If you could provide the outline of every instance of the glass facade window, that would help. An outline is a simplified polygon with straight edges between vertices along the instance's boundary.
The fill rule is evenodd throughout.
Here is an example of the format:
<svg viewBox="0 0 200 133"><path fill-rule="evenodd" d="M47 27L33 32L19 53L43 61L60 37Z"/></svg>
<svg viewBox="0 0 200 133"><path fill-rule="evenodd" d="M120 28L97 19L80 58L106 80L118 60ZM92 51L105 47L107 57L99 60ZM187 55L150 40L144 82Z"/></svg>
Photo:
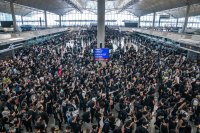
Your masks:
<svg viewBox="0 0 200 133"><path fill-rule="evenodd" d="M143 27L152 27L153 25L153 12L152 14L144 15L146 16L141 16L140 21L140 26Z"/></svg>
<svg viewBox="0 0 200 133"><path fill-rule="evenodd" d="M111 25L120 26L124 26L124 22L138 22L138 17L135 16L129 12L125 11L124 11L120 13L119 13L116 11L110 11L112 12L107 12L106 15L106 21L107 19L106 25Z"/></svg>
<svg viewBox="0 0 200 133"><path fill-rule="evenodd" d="M81 13L77 11L74 10L63 16L63 25L66 26L88 26L92 24L97 24L97 14L94 13L87 10L84 10L83 13ZM112 25L120 26L124 26L124 21L138 21L138 18L134 16L130 13L126 11L125 11L121 13L117 13L117 11L109 11L111 12L107 12L105 16L105 20L106 20L105 24L109 26L114 26Z"/></svg>
<svg viewBox="0 0 200 133"><path fill-rule="evenodd" d="M32 25L38 27L43 27L45 25L44 12L42 11L34 11L25 16L20 16L16 15L16 19L17 23L18 26L25 25ZM48 15L47 16L48 18Z"/></svg>
<svg viewBox="0 0 200 133"><path fill-rule="evenodd" d="M156 27L177 27L175 26L179 27L183 27L185 19L186 18L179 18L178 20L178 24L177 22L177 18L171 17L168 19L159 19L160 15L168 15L164 13L158 13L157 15L156 13L155 26ZM153 18L153 14L148 14L150 15L141 16L141 27L152 27ZM189 17L188 22L188 23L187 27L190 28L200 28L200 16L196 16L192 17Z"/></svg>
<svg viewBox="0 0 200 133"><path fill-rule="evenodd" d="M83 10L83 14L75 10L72 11L67 13L61 17L62 21L62 26L87 26L95 24L96 26L97 22L97 15L95 11ZM125 11L118 13L118 11L107 11L106 13L105 20L106 20L105 24L109 26L124 26L124 23L128 21L129 22L138 22L138 17L134 16L134 15L127 11ZM35 10L23 17L16 15L16 19L17 23L18 26L25 25L32 25L38 27L44 27L45 25L44 11L39 10ZM186 18L179 18L177 24L177 18L172 17L164 19L160 19L160 15L169 15L163 12L158 12L156 13L155 22L155 27L182 27L184 23L185 19ZM48 27L55 27L59 26L59 15L53 13L47 12L47 23ZM140 17L140 26L143 27L152 27L153 25L153 13ZM192 16L194 17L189 17L187 27L190 28L200 28L200 16ZM11 14L4 13L0 13L0 21L12 21L12 18ZM23 18L23 22L22 24L22 20Z"/></svg>
<svg viewBox="0 0 200 133"><path fill-rule="evenodd" d="M47 12L47 23L48 27L52 27L59 26L59 15L57 15L53 13Z"/></svg>
<svg viewBox="0 0 200 133"><path fill-rule="evenodd" d="M12 21L12 17L11 14L3 13L0 12L0 21ZM0 25L1 27L1 22Z"/></svg>
<svg viewBox="0 0 200 133"><path fill-rule="evenodd" d="M70 12L64 15L63 14L62 25L65 26L86 26L92 24L90 23L95 23L97 20L97 15L95 13L85 10L84 9L83 13L81 13L75 10L74 10Z"/></svg>
<svg viewBox="0 0 200 133"><path fill-rule="evenodd" d="M0 21L12 21L12 17L11 14L4 13L0 13Z"/></svg>
<svg viewBox="0 0 200 133"><path fill-rule="evenodd" d="M187 27L190 28L200 28L200 16L195 16L197 17L189 17L188 22L188 23Z"/></svg>

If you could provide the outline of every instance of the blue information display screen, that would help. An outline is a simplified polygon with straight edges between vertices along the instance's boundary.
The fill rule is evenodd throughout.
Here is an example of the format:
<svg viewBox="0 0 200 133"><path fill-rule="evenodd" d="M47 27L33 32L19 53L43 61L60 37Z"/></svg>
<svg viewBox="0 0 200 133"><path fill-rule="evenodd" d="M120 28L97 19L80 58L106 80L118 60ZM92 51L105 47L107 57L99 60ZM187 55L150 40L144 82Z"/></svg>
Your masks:
<svg viewBox="0 0 200 133"><path fill-rule="evenodd" d="M95 60L99 61L104 60L102 61L107 60L109 59L109 49L107 48L101 48L99 49L94 49L94 52L93 50Z"/></svg>

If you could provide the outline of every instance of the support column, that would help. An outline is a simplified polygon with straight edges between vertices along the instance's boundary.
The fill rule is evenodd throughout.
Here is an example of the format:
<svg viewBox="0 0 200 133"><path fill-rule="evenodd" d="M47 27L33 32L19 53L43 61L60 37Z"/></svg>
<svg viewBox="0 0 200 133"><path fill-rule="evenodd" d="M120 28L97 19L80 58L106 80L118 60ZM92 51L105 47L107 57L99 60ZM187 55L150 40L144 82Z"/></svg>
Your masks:
<svg viewBox="0 0 200 133"><path fill-rule="evenodd" d="M42 27L42 20L40 16L40 27Z"/></svg>
<svg viewBox="0 0 200 133"><path fill-rule="evenodd" d="M158 27L160 27L161 21L160 15L159 17L159 23Z"/></svg>
<svg viewBox="0 0 200 133"><path fill-rule="evenodd" d="M48 12L44 11L45 23L45 28L47 28L47 13Z"/></svg>
<svg viewBox="0 0 200 133"><path fill-rule="evenodd" d="M141 18L139 15L138 20L138 28L140 28Z"/></svg>
<svg viewBox="0 0 200 133"><path fill-rule="evenodd" d="M62 25L61 21L63 20L61 20L62 16L60 14L59 17L59 27L63 26Z"/></svg>
<svg viewBox="0 0 200 133"><path fill-rule="evenodd" d="M176 28L177 26L178 28L179 18L177 18L176 24Z"/></svg>
<svg viewBox="0 0 200 133"><path fill-rule="evenodd" d="M187 5L187 7L185 19L183 27L181 33L184 33L186 28L187 28L188 21L190 9L190 5Z"/></svg>
<svg viewBox="0 0 200 133"><path fill-rule="evenodd" d="M105 46L105 0L98 0L97 3L98 1L97 5L98 3L98 10L97 8L98 12L98 16L97 31L97 47L100 48L104 48ZM103 45L100 45L101 44Z"/></svg>
<svg viewBox="0 0 200 133"><path fill-rule="evenodd" d="M155 27L155 22L156 12L154 12L153 15L153 27Z"/></svg>
<svg viewBox="0 0 200 133"><path fill-rule="evenodd" d="M24 24L23 20L23 16L21 16L21 18L22 26Z"/></svg>
<svg viewBox="0 0 200 133"><path fill-rule="evenodd" d="M17 30L16 17L15 16L14 5L12 1L10 3L10 7L12 16L13 24L14 32L18 31Z"/></svg>

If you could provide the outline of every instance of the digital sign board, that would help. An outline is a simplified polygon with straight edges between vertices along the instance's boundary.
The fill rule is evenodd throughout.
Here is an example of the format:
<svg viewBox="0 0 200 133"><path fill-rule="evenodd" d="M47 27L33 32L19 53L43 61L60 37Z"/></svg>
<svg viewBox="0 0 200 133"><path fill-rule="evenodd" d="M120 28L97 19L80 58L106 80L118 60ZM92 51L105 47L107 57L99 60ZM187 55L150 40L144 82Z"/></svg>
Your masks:
<svg viewBox="0 0 200 133"><path fill-rule="evenodd" d="M107 61L109 58L109 49L107 48L101 48L97 49L94 49L93 53L94 55L94 57L96 61Z"/></svg>

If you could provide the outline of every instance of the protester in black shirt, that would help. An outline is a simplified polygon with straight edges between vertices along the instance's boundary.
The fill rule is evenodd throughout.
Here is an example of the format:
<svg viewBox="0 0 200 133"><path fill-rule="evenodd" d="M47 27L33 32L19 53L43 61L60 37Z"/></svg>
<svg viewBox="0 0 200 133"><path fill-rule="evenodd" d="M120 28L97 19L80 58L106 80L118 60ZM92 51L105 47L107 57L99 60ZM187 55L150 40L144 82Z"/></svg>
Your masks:
<svg viewBox="0 0 200 133"><path fill-rule="evenodd" d="M137 127L135 133L149 133L147 129L148 129L148 125L149 123L148 122L144 120L145 121L143 121L141 126Z"/></svg>
<svg viewBox="0 0 200 133"><path fill-rule="evenodd" d="M160 127L160 133L169 133L169 131L168 120L166 119L164 119L161 124Z"/></svg>
<svg viewBox="0 0 200 133"><path fill-rule="evenodd" d="M176 117L175 118L174 116L170 118L169 121L169 130L176 130L177 126Z"/></svg>
<svg viewBox="0 0 200 133"><path fill-rule="evenodd" d="M78 123L78 119L75 115L72 119L71 128L74 133L80 133L81 131L81 126L79 122Z"/></svg>
<svg viewBox="0 0 200 133"><path fill-rule="evenodd" d="M0 69L1 67L0 79L2 79L2 87L0 89L0 120L4 122L2 126L8 129L14 128L12 122L18 118L22 120L24 125L28 125L26 129L30 130L33 125L38 130L42 132L46 132L49 125L49 119L54 119L60 130L65 120L72 130L76 132L83 130L92 131L92 125L100 123L103 116L103 123L110 131L119 132L123 130L127 132L131 131L132 123L137 122L137 127L136 131L140 130L147 132L142 120L150 121L153 113L156 118L156 126L159 131L161 125L165 130L165 124L163 120L169 119L169 130L175 130L177 124L174 120L170 120L171 115L176 117L182 114L187 114L183 120L179 120L179 128L181 132L185 122L185 130L189 131L188 117L192 116L191 120L195 118L195 124L198 125L199 108L198 104L194 106L191 102L193 98L200 101L198 95L200 95L199 88L199 66L198 62L192 61L182 55L183 51L178 49L177 51L171 46L163 44L158 44L144 37L137 34L131 35L124 32L123 34L116 30L111 29L107 29L106 42L106 46L113 48L109 54L110 58L107 62L100 62L94 61L91 50L97 47L96 34L94 31L80 31L80 35L83 36L84 43L88 43L89 37L92 43L83 47L79 43L79 35L77 31L73 31L63 36L56 36L37 45L30 46L16 51L16 59L7 58L0 61ZM118 40L125 37L126 43L134 42L134 47L124 44L125 48L118 47L116 50L110 42ZM76 39L75 43L72 47L68 44L72 39ZM83 113L83 122L79 121L82 117L79 115ZM25 107L29 109L25 111L21 111ZM11 115L14 111L19 115ZM163 116L161 120L157 120L159 116ZM134 48L136 44L138 47L138 51ZM106 130L102 128L98 126L99 130ZM64 38L67 44L62 43ZM116 119L118 124L114 125ZM76 115L77 120L73 119ZM6 111L3 107L7 107Z"/></svg>
<svg viewBox="0 0 200 133"><path fill-rule="evenodd" d="M32 128L31 123L32 116L30 112L27 111L29 110L24 108L22 111L22 115L21 113L22 117L22 121L25 127L26 127L26 131L28 132L32 132Z"/></svg>

